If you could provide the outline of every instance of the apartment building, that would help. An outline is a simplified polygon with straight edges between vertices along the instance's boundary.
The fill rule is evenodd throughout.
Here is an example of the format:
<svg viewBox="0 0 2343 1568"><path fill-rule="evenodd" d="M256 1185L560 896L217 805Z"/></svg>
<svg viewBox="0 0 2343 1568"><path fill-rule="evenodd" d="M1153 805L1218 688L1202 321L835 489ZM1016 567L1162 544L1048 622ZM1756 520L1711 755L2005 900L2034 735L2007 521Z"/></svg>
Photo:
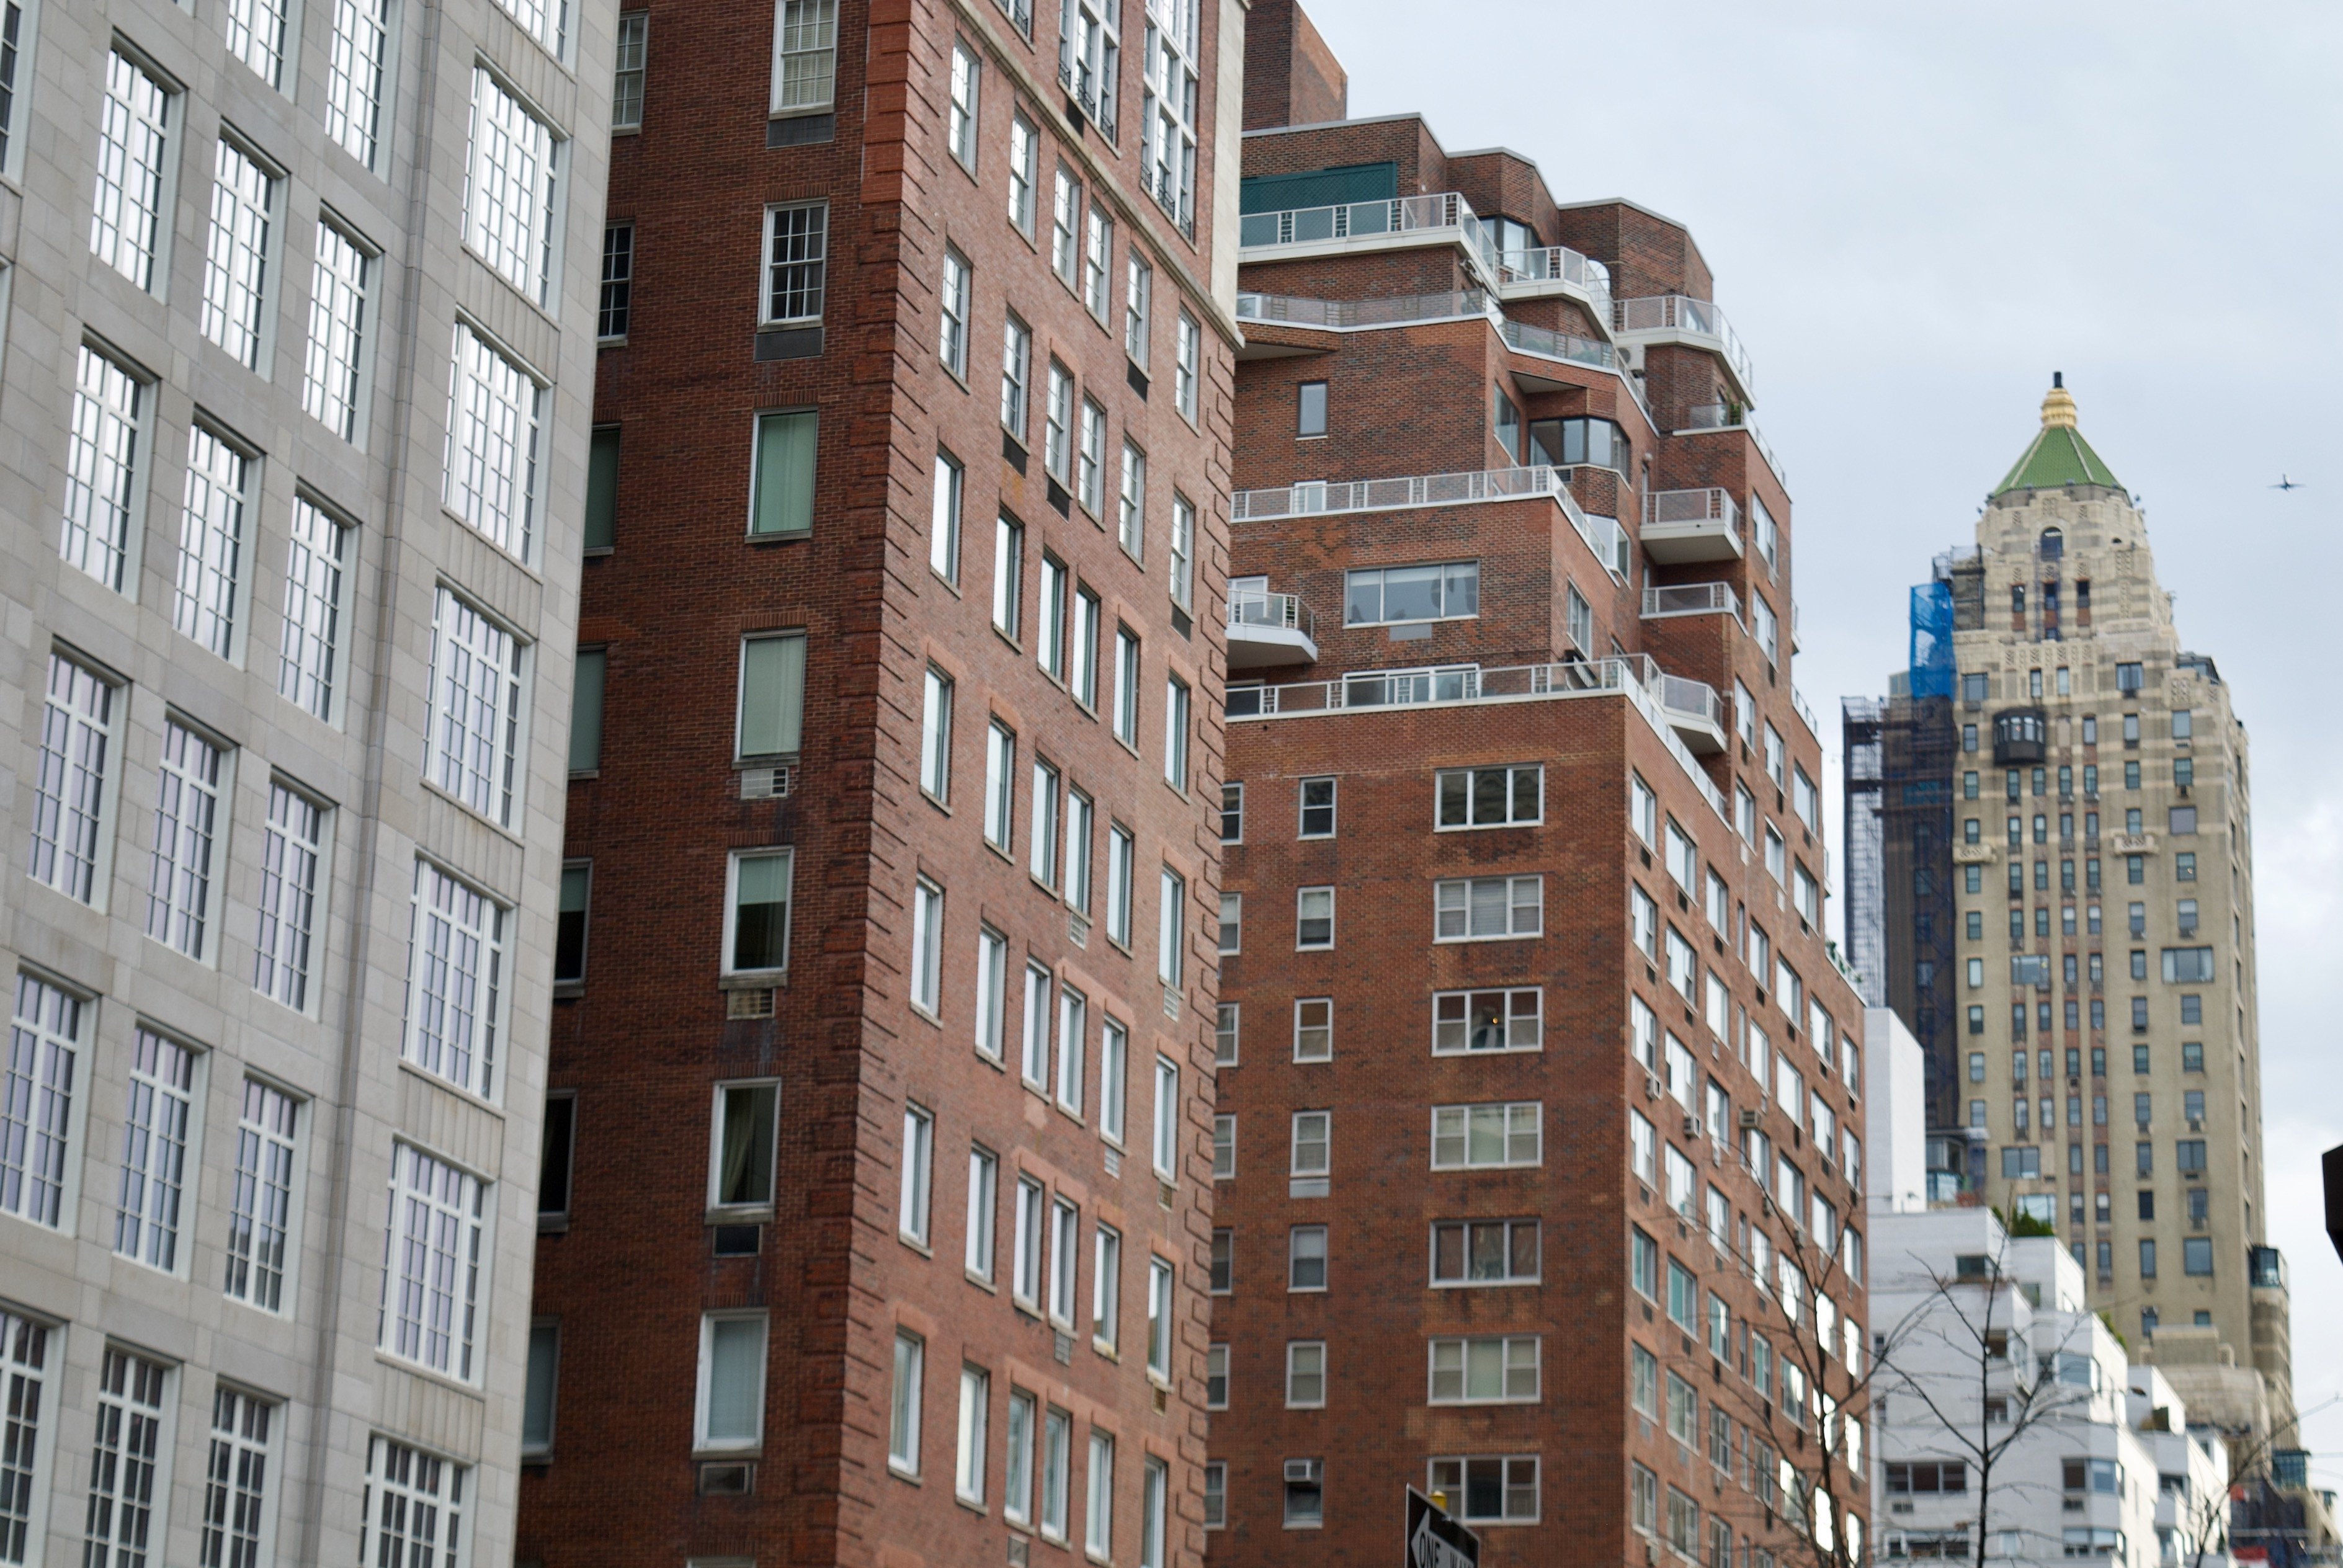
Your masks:
<svg viewBox="0 0 2343 1568"><path fill-rule="evenodd" d="M2083 1271L2089 1296L2148 1346L2179 1328L2170 1378L2207 1410L2252 1407L2187 1380L2225 1362L2261 1373L2268 1417L2239 1415L2229 1430L2267 1438L2293 1421L2286 1288L2278 1254L2264 1244L2248 743L2212 658L2185 650L2156 573L2146 518L2079 430L2072 395L2056 384L2043 402L2041 428L1982 509L1975 543L1940 557L1933 582L1914 593L1915 662L1875 719L1905 736L1876 751L1865 790L1850 772L1850 818L1869 800L1884 876L1850 877L1849 947L1872 941L1891 964L1885 993L1931 1049L1931 1145L1954 1188L2056 1231ZM1849 768L1862 751L1850 703ZM2190 1347L2216 1333L2227 1354Z"/></svg>
<svg viewBox="0 0 2343 1568"><path fill-rule="evenodd" d="M0 1468L0 1563L502 1562L512 1545L558 871L613 7L458 0L430 7L240 0L5 0L0 6L0 492L8 885L0 917L14 1009L0 1104L0 1364L7 1416Z"/></svg>
<svg viewBox="0 0 2343 1568"><path fill-rule="evenodd" d="M1747 418L1756 375L1684 227L1627 201L1559 201L1532 162L1508 150L1448 153L1417 115L1347 121L1313 32L1258 3L1247 78L1228 635L1227 781L1223 787L1206 1518L1215 1563L1358 1562L1392 1548L1410 1486L1481 1532L1483 1563L1578 1560L1765 1563L1802 1551L1791 1518L1859 1556L1868 1507L1859 1412L1842 1408L1863 1357L1861 1004L1824 940L1820 741L1793 688L1792 510L1777 464Z"/></svg>
<svg viewBox="0 0 2343 1568"><path fill-rule="evenodd" d="M1228 436L1235 326L1234 164L1242 5L1218 4L665 0L621 9L574 748L538 1263L519 1556L546 1563L1200 1563L1212 978Z"/></svg>
<svg viewBox="0 0 2343 1568"><path fill-rule="evenodd" d="M2123 1344L2087 1304L2085 1272L2054 1237L2011 1238L1990 1210L1942 1207L1875 1216L1874 1329L1892 1344L1874 1394L1881 1555L1890 1561L1976 1563L1984 1532L1983 1561L2017 1564L2085 1562L2122 1568L2224 1568L2233 1562L2228 1528L2230 1459L2223 1440L2153 1366L2128 1363Z"/></svg>

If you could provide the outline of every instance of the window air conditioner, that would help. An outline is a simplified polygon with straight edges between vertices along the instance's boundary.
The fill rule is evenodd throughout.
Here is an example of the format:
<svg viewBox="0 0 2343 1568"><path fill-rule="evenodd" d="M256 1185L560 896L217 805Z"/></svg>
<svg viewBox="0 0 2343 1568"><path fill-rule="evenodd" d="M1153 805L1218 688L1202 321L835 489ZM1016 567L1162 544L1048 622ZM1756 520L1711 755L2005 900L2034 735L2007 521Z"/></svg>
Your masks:
<svg viewBox="0 0 2343 1568"><path fill-rule="evenodd" d="M791 793L792 771L789 767L748 768L740 773L740 799L744 800L773 799L786 798Z"/></svg>
<svg viewBox="0 0 2343 1568"><path fill-rule="evenodd" d="M1660 1097L1661 1090L1658 1077L1647 1072L1645 1080L1645 1094L1647 1100L1655 1100Z"/></svg>
<svg viewBox="0 0 2343 1568"><path fill-rule="evenodd" d="M1739 1126L1745 1130L1755 1130L1762 1126L1762 1112L1755 1108L1743 1108L1739 1113Z"/></svg>
<svg viewBox="0 0 2343 1568"><path fill-rule="evenodd" d="M1284 1462L1283 1473L1286 1483L1290 1484L1316 1484L1321 1481L1322 1461L1315 1459L1292 1459Z"/></svg>
<svg viewBox="0 0 2343 1568"><path fill-rule="evenodd" d="M747 990L738 990L728 993L727 1018L732 1020L759 1019L774 1017L773 992L769 987Z"/></svg>
<svg viewBox="0 0 2343 1568"><path fill-rule="evenodd" d="M1686 1138L1698 1138L1701 1133L1701 1123L1696 1116L1687 1113L1682 1119L1682 1131Z"/></svg>

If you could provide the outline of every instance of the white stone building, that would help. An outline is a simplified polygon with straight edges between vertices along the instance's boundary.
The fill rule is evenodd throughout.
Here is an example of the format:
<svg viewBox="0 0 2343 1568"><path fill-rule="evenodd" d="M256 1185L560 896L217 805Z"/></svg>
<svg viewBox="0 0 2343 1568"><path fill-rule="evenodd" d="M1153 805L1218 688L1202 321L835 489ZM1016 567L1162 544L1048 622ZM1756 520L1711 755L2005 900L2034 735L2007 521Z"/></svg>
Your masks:
<svg viewBox="0 0 2343 1568"><path fill-rule="evenodd" d="M550 972L556 938L616 6L608 0L0 0L0 961L14 1000L0 1092L0 1563L508 1561L520 1445Z"/></svg>

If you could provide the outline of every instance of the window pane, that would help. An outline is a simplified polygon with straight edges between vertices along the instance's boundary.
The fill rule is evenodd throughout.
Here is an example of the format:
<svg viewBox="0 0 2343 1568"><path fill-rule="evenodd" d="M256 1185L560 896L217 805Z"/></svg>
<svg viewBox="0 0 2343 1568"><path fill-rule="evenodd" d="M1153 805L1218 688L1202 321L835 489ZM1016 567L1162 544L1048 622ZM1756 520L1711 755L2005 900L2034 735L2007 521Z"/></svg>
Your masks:
<svg viewBox="0 0 2343 1568"><path fill-rule="evenodd" d="M743 643L739 719L739 749L742 757L796 754L801 743L805 640L802 636L750 638Z"/></svg>
<svg viewBox="0 0 2343 1568"><path fill-rule="evenodd" d="M576 660L568 765L572 774L598 770L607 655L603 648L579 650Z"/></svg>
<svg viewBox="0 0 2343 1568"><path fill-rule="evenodd" d="M615 519L620 451L620 431L615 427L594 429L591 435L583 545L586 549L609 548L615 544Z"/></svg>
<svg viewBox="0 0 2343 1568"><path fill-rule="evenodd" d="M810 532L818 413L809 411L760 415L758 424L755 503L750 532L760 536Z"/></svg>

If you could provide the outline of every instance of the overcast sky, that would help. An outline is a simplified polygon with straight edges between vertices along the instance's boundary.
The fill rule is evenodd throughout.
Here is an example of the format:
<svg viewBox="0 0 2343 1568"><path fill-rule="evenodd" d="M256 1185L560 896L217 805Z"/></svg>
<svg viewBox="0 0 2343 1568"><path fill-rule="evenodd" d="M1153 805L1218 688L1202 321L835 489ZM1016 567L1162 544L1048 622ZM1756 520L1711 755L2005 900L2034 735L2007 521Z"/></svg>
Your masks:
<svg viewBox="0 0 2343 1568"><path fill-rule="evenodd" d="M2343 1394L2343 1268L2322 1231L2318 1152L2343 1141L2343 1065L2331 993L2343 985L2343 744L2331 638L2343 623L2343 457L2336 445L2343 324L2335 280L2343 246L2343 8L2299 4L1700 5L1584 7L1537 0L1450 0L1432 11L1396 0L1304 0L1350 75L1353 116L1421 110L1451 151L1503 145L1535 160L1560 201L1624 196L1689 225L1715 274L1717 297L1755 358L1756 418L1789 472L1804 638L1795 680L1826 726L1835 822L1838 698L1879 692L1905 658L1905 593L1941 548L1971 539L1978 503L2031 438L2052 370L2064 370L2087 438L2141 501L2185 647L2214 656L2252 739L2268 1224L2291 1269L2297 1398L2305 1410ZM2305 1423L2319 1484L2343 1487L2343 1404ZM2283 471L2308 487L2271 491Z"/></svg>

